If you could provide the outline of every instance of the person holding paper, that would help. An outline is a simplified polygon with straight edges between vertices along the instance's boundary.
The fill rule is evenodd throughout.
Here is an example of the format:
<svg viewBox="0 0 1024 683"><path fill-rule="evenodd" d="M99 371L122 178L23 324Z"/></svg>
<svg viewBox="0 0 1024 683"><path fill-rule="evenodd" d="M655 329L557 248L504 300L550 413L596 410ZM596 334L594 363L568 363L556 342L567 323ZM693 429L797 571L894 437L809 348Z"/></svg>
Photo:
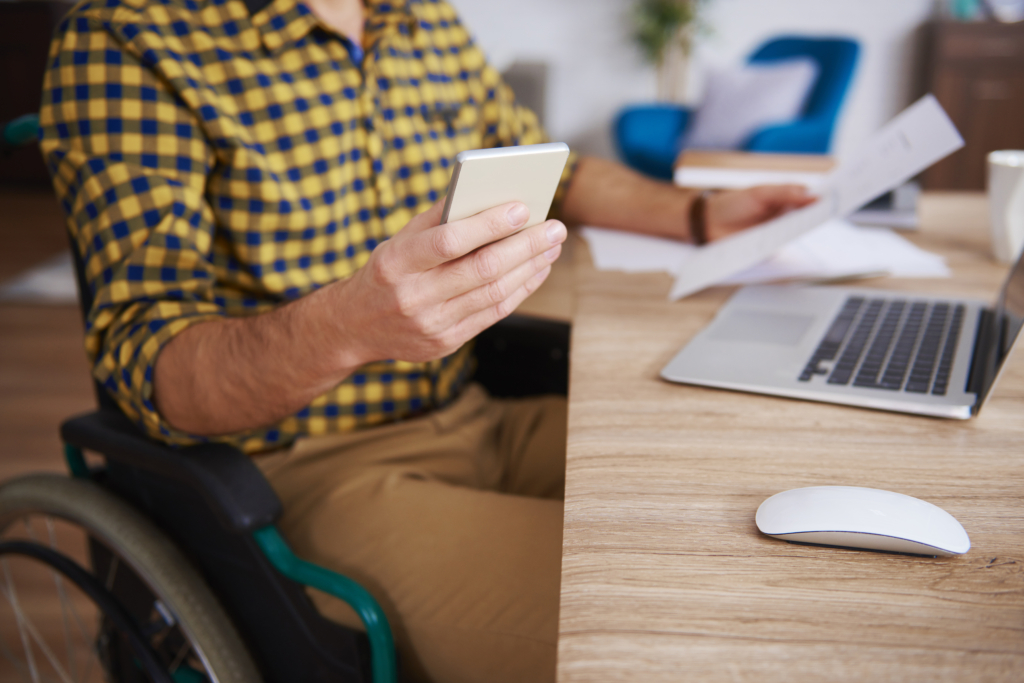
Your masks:
<svg viewBox="0 0 1024 683"><path fill-rule="evenodd" d="M470 381L473 336L510 312L545 280L567 231L556 219L514 235L526 219L521 204L504 205L452 225L437 225L453 158L460 150L543 142L544 133L484 59L448 3L426 0L114 0L76 5L54 38L41 113L42 145L95 298L85 341L95 376L125 412L153 437L177 445L220 440L253 454L285 505L281 527L299 555L354 577L368 587L388 611L410 679L550 681L554 676L565 441L565 403L556 397L497 402ZM586 158L569 164L557 200L562 219L700 241L715 240L813 200L795 186L704 195L646 179L613 162ZM328 617L358 629L361 624L345 606L317 593L313 600Z"/></svg>

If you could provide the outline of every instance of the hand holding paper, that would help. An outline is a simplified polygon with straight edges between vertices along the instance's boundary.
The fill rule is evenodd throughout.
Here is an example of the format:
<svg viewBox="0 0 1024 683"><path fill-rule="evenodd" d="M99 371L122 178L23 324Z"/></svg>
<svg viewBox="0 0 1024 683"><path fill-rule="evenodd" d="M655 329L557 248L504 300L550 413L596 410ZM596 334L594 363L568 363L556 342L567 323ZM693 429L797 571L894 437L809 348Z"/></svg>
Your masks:
<svg viewBox="0 0 1024 683"><path fill-rule="evenodd" d="M783 246L832 218L844 217L875 197L897 186L962 146L963 140L944 111L932 95L927 95L896 117L873 137L853 163L841 163L820 188L821 199L816 203L732 236L694 250L680 265L669 299L676 300L717 283L768 258Z"/></svg>

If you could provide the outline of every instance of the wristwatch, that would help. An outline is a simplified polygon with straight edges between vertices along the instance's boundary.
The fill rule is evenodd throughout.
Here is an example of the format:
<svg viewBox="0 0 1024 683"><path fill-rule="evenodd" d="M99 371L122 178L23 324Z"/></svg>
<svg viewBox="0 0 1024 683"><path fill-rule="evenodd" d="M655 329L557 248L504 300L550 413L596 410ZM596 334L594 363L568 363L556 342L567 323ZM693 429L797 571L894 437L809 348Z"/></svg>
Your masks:
<svg viewBox="0 0 1024 683"><path fill-rule="evenodd" d="M694 243L699 246L707 243L706 222L706 217L707 201L716 192L713 190L702 190L693 201L691 205L689 217L690 233Z"/></svg>

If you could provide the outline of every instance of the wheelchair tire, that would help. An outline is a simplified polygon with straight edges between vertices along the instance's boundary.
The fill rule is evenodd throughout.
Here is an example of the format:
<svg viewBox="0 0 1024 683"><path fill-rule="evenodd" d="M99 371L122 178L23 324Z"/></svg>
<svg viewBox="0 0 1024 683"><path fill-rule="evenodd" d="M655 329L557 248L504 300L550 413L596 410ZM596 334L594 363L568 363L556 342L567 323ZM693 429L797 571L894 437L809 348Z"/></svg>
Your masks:
<svg viewBox="0 0 1024 683"><path fill-rule="evenodd" d="M151 522L139 514L135 509L94 482L52 474L38 474L18 478L0 486L0 534L14 522L32 515L41 515L60 519L77 526L126 565L173 616L175 622L201 662L211 683L258 683L262 679L234 626L205 582L174 544Z"/></svg>

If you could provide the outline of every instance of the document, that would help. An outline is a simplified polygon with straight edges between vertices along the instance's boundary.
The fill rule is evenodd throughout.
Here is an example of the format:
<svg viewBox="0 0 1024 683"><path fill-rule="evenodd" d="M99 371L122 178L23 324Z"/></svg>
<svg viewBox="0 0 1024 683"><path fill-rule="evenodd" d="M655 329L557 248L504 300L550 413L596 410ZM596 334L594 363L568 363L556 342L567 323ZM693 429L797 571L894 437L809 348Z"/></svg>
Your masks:
<svg viewBox="0 0 1024 683"><path fill-rule="evenodd" d="M845 217L872 199L894 188L964 145L963 140L933 95L927 95L905 110L886 125L871 139L852 161L842 162L819 189L820 199L813 204L737 234L696 249L679 264L669 299L676 300L720 282L767 259L785 245L831 219Z"/></svg>
<svg viewBox="0 0 1024 683"><path fill-rule="evenodd" d="M942 257L923 250L888 229L859 227L841 219L832 219L785 245L771 256L752 267L720 280L715 284L755 284L798 281L816 281L884 275L888 277L933 278L948 277L950 272ZM581 233L588 245L595 265L600 270L613 270L629 272L665 272L674 275L680 262L698 249L694 246L669 239L593 227L583 227Z"/></svg>

